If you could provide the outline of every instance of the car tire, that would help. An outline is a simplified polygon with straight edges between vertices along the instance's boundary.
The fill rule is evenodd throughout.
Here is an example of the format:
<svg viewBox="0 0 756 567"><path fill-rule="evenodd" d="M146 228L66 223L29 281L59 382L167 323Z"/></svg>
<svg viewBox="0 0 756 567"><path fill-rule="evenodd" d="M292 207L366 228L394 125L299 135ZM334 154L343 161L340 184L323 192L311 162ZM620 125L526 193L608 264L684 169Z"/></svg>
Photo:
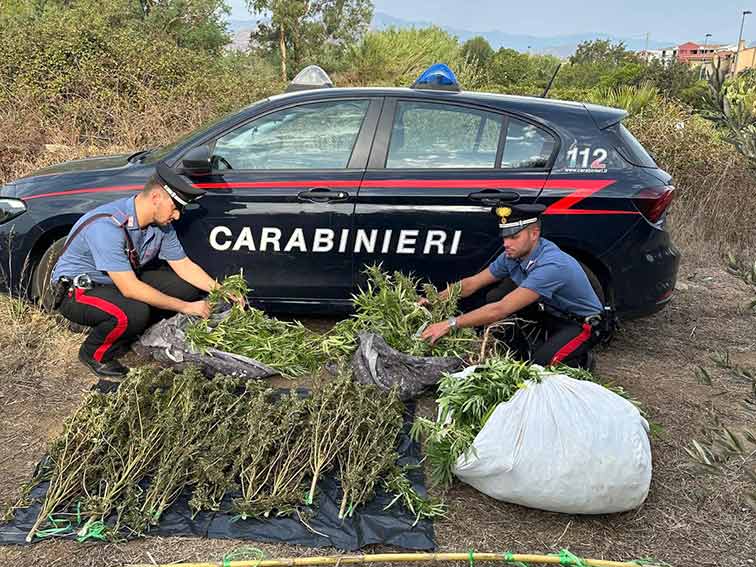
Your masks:
<svg viewBox="0 0 756 567"><path fill-rule="evenodd" d="M42 256L33 273L32 282L32 299L46 312L50 313L54 311L52 307L53 299L51 280L52 271L60 256L67 237L64 237L53 242L48 248ZM88 332L91 328L60 318L70 331L80 333Z"/></svg>
<svg viewBox="0 0 756 567"><path fill-rule="evenodd" d="M593 289L602 305L606 305L606 295L603 288L601 282L591 269L585 264L581 261L578 262L585 273Z"/></svg>
<svg viewBox="0 0 756 567"><path fill-rule="evenodd" d="M32 278L31 297L45 312L52 312L53 293L52 286L50 281L53 269L62 252L67 236L54 241L43 254L39 262L35 267Z"/></svg>

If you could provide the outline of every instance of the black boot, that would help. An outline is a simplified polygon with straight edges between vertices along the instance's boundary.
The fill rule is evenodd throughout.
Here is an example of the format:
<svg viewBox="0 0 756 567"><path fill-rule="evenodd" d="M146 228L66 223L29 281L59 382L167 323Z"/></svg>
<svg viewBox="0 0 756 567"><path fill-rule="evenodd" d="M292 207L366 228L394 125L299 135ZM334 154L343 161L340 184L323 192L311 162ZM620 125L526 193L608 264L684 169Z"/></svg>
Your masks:
<svg viewBox="0 0 756 567"><path fill-rule="evenodd" d="M79 360L95 374L100 377L109 378L120 378L125 377L129 369L121 364L118 360L114 359L107 362L99 362L90 357L80 349L79 354Z"/></svg>

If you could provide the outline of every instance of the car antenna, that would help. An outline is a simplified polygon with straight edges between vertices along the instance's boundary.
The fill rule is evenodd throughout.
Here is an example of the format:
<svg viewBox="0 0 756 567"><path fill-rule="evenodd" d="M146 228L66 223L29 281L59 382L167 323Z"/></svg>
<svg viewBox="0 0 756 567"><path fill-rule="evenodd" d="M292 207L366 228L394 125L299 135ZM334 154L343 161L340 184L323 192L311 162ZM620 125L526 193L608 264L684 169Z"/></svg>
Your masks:
<svg viewBox="0 0 756 567"><path fill-rule="evenodd" d="M561 67L562 63L559 63L556 68L549 82L543 92L541 96L541 98L546 98L549 91L558 72Z"/></svg>

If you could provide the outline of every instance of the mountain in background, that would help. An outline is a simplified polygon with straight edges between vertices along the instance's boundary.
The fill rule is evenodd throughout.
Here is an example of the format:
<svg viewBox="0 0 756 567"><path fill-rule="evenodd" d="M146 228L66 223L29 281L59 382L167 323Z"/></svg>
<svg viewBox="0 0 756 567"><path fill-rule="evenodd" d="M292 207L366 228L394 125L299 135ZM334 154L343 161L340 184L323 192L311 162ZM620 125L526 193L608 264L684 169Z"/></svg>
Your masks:
<svg viewBox="0 0 756 567"><path fill-rule="evenodd" d="M495 50L501 47L510 48L522 52L527 52L530 46L530 53L549 54L564 58L573 54L580 42L598 39L608 39L614 42L622 41L628 49L638 51L646 48L645 38L626 38L600 33L584 33L554 36L537 36L521 34L514 34L496 30L484 32L460 29L447 26L437 26L456 36L463 42L476 36L483 36ZM376 30L383 30L391 27L400 28L414 27L419 28L435 25L428 21L410 21L397 18L383 12L375 12L370 28ZM650 39L648 43L648 49L658 49L675 45L677 42L657 41Z"/></svg>
<svg viewBox="0 0 756 567"><path fill-rule="evenodd" d="M646 46L645 38L628 38L598 33L584 33L544 37L521 34L514 34L496 30L484 32L460 29L448 26L436 26L459 38L462 43L476 36L483 36L495 50L503 47L525 52L554 55L563 58L568 57L574 53L579 43L597 39L608 39L614 42L622 41L629 50L643 50ZM436 25L429 21L412 21L394 17L382 12L376 12L370 25L371 30L384 30L392 27L401 29L410 27L421 28ZM228 23L232 38L231 47L242 50L246 49L250 32L257 27L257 19L241 20L231 19ZM648 49L658 49L675 45L676 42L665 42L649 39Z"/></svg>

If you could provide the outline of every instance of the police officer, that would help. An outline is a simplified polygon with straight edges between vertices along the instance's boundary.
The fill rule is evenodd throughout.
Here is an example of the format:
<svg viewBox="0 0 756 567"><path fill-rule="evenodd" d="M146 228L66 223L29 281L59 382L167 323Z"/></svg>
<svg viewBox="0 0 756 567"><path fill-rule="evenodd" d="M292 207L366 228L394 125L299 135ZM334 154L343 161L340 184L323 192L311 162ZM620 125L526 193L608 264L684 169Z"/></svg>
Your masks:
<svg viewBox="0 0 756 567"><path fill-rule="evenodd" d="M578 261L541 236L541 213L546 209L543 205L497 206L494 211L499 219L500 234L503 239L504 252L479 274L461 280L462 297L467 297L479 290L501 281L500 286L487 296L488 303L472 311L429 326L422 333L422 338L433 343L456 328L481 326L500 321L525 309L529 318L536 317L547 334L547 339L532 352L532 362L545 366L560 363L576 366L585 366L591 347L601 339L601 327L603 307ZM444 291L440 298L447 297Z"/></svg>
<svg viewBox="0 0 756 567"><path fill-rule="evenodd" d="M175 173L161 162L140 193L105 204L86 214L74 225L52 274L53 283L67 289L58 310L70 321L93 328L79 350L79 360L100 377L122 377L129 371L117 359L128 350L132 341L151 323L174 312L203 317L209 317L209 304L200 296L217 285L214 279L187 257L171 223L179 218L185 205L204 194ZM167 261L167 266L158 265L159 260Z"/></svg>

